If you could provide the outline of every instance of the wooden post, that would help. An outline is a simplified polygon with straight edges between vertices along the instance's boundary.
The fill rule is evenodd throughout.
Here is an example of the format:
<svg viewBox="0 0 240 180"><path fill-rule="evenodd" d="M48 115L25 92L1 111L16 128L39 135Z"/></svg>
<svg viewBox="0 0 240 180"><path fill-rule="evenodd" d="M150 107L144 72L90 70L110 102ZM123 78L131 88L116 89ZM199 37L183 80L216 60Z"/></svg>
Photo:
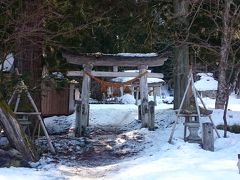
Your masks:
<svg viewBox="0 0 240 180"><path fill-rule="evenodd" d="M20 101L20 94L18 94L17 97L16 103L14 108L14 112L18 112L17 111Z"/></svg>
<svg viewBox="0 0 240 180"><path fill-rule="evenodd" d="M202 136L204 137L202 137L203 149L205 150L214 151L214 143L213 128L213 124L211 123L203 123L203 132Z"/></svg>
<svg viewBox="0 0 240 180"><path fill-rule="evenodd" d="M8 105L10 105L14 99L14 98L17 93L17 91L15 89L14 91L9 101L8 100Z"/></svg>
<svg viewBox="0 0 240 180"><path fill-rule="evenodd" d="M76 100L80 99L80 93L79 88L75 88L74 96L74 100Z"/></svg>
<svg viewBox="0 0 240 180"><path fill-rule="evenodd" d="M153 86L153 92L155 107L157 104L156 91L156 90L155 86L154 88Z"/></svg>
<svg viewBox="0 0 240 180"><path fill-rule="evenodd" d="M83 75L82 87L81 100L82 100L81 109L81 121L83 130L84 131L89 123L89 115L88 117L89 111L89 99L90 83L90 77L86 74ZM88 71L86 72L91 73L92 68L93 66L89 64L85 64L83 65L84 71ZM79 128L81 127L76 127ZM81 132L83 133L85 132Z"/></svg>
<svg viewBox="0 0 240 180"><path fill-rule="evenodd" d="M89 126L89 122L90 114L90 105L88 103L88 119L87 126Z"/></svg>
<svg viewBox="0 0 240 180"><path fill-rule="evenodd" d="M147 78L147 74L146 74L140 78L140 90L141 106L141 113L142 127L147 127L149 122L148 111L149 113L148 98L148 89ZM143 65L139 66L139 73L141 74L145 72L146 72L148 67L146 65Z"/></svg>
<svg viewBox="0 0 240 180"><path fill-rule="evenodd" d="M184 101L185 101L185 98L188 92L189 86L190 88L191 80L189 77L188 82L188 83L183 96L180 106L178 110L177 117L177 119L174 124L168 141L170 143L172 143L172 140L175 129L178 122L178 119L182 109Z"/></svg>
<svg viewBox="0 0 240 180"><path fill-rule="evenodd" d="M107 98L106 99L106 94L104 93L102 93L102 100L103 104L106 104Z"/></svg>
<svg viewBox="0 0 240 180"><path fill-rule="evenodd" d="M138 120L141 120L141 105L138 105Z"/></svg>
<svg viewBox="0 0 240 180"><path fill-rule="evenodd" d="M131 95L134 96L134 88L131 84L129 87L131 92Z"/></svg>
<svg viewBox="0 0 240 180"><path fill-rule="evenodd" d="M238 161L237 165L239 170L239 175L240 173L240 154L238 154Z"/></svg>
<svg viewBox="0 0 240 180"><path fill-rule="evenodd" d="M123 96L124 95L124 91L123 87L120 87L120 96Z"/></svg>
<svg viewBox="0 0 240 180"><path fill-rule="evenodd" d="M151 131L155 130L154 129L155 113L155 102L154 101L150 101L149 104L149 118L148 129Z"/></svg>
<svg viewBox="0 0 240 180"><path fill-rule="evenodd" d="M36 113L38 113L37 116L38 119L45 135L48 141L48 142L51 152L55 154L56 152L54 148L51 140L46 129L46 128L40 115L40 112L39 112L37 107L29 92L27 90L26 92L27 96L33 107Z"/></svg>
<svg viewBox="0 0 240 180"><path fill-rule="evenodd" d="M135 103L138 107L139 94L139 89L140 88L136 87L136 101Z"/></svg>
<svg viewBox="0 0 240 180"><path fill-rule="evenodd" d="M70 113L74 112L75 100L75 94L74 90L75 86L74 84L70 84L69 87L69 101L68 112Z"/></svg>
<svg viewBox="0 0 240 180"><path fill-rule="evenodd" d="M190 122L189 121L189 116L185 116L184 119L185 117L184 130L184 140L186 143L187 139L186 140L187 133L187 128L186 123Z"/></svg>
<svg viewBox="0 0 240 180"><path fill-rule="evenodd" d="M80 137L82 134L81 116L81 100L76 100L76 104L75 111L76 114L74 123L72 125L69 130L68 135L70 137Z"/></svg>
<svg viewBox="0 0 240 180"><path fill-rule="evenodd" d="M118 66L113 66L113 72L118 72Z"/></svg>
<svg viewBox="0 0 240 180"><path fill-rule="evenodd" d="M191 75L190 73L191 82L192 90L194 96L196 109L197 109L198 118L200 119L200 109L198 104L196 90L194 84L192 70L191 68L190 71Z"/></svg>

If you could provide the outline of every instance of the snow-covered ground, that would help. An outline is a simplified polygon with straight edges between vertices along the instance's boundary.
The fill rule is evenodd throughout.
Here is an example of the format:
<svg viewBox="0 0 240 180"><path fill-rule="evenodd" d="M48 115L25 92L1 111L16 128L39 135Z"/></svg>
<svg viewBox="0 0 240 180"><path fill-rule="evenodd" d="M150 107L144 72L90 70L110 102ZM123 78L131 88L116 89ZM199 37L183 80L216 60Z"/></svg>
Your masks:
<svg viewBox="0 0 240 180"><path fill-rule="evenodd" d="M110 104L106 105L98 104L92 104L90 107L90 126L95 126L100 125L104 126L109 125L119 127L124 127L126 130L125 134L129 139L134 138L134 134L140 134L143 138L141 145L143 149L132 156L123 158L113 163L92 167L77 165L72 165L56 162L46 157L41 159L40 162L33 164L34 168L0 168L0 180L8 180L12 179L17 180L44 180L67 179L132 179L140 180L143 179L156 180L154 179L165 180L179 179L206 180L236 180L240 179L240 174L238 174L237 161L237 154L240 154L240 134L228 133L228 138L219 138L215 137L215 151L213 152L203 150L198 144L192 144L183 141L183 125L181 121L179 123L174 134L173 144L167 143L172 127L172 123L177 119L174 111L170 109L173 105L162 103L162 99L158 98L156 109L156 125L157 129L154 131L149 131L144 128L140 129L136 122L137 116L137 106L133 104L126 104L116 105ZM231 95L230 99L228 116L227 116L229 124L240 124L240 99L236 99L235 95ZM215 125L222 124L222 117L223 111L218 110L214 110L212 117ZM45 120L46 124L53 119L61 119L70 125L74 119L74 114L68 117L52 118ZM209 109L214 107L214 99L204 98L204 101ZM119 139L118 144L124 143L123 139ZM60 128L65 123L58 123ZM221 137L224 132L219 130Z"/></svg>

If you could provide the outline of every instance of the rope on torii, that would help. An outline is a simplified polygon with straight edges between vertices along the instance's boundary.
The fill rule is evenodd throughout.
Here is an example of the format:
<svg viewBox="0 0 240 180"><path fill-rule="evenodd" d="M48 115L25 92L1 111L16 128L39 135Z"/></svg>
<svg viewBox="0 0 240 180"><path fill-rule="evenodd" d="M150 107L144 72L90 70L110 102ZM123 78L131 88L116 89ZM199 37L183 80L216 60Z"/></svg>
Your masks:
<svg viewBox="0 0 240 180"><path fill-rule="evenodd" d="M114 87L118 88L122 87L127 86L140 79L140 78L148 73L147 71L143 73L140 74L134 78L129 80L125 82L113 82L105 81L92 75L92 74L86 71L83 72L86 74L94 80L99 83L103 85L103 86L110 87Z"/></svg>

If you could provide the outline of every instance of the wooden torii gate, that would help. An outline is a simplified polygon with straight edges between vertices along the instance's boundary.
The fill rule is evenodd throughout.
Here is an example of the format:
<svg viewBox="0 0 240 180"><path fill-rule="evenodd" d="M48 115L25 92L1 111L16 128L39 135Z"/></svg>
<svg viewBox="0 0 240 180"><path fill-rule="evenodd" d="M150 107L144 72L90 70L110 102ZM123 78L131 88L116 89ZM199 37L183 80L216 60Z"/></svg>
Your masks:
<svg viewBox="0 0 240 180"><path fill-rule="evenodd" d="M80 113L76 115L80 117L81 122L76 128L80 130L79 136L83 135L83 130L88 126L89 122L89 102L90 78L89 74L95 77L135 77L141 75L139 84L140 88L141 110L141 115L142 127L149 127L149 116L148 93L147 77L156 78L163 78L163 74L159 73L146 73L148 68L151 67L162 66L167 59L167 57L160 56L155 54L151 56L152 55L146 54L129 54L129 56L116 54L105 54L97 53L89 54L84 54L69 52L64 51L62 54L67 61L69 63L83 66L83 71L69 71L66 76L74 76L78 77L82 75L83 79L82 83L81 104L79 109ZM133 72L118 72L118 66L123 67L136 67L139 69L139 73ZM109 66L113 67L113 72L96 71L92 71L94 66Z"/></svg>

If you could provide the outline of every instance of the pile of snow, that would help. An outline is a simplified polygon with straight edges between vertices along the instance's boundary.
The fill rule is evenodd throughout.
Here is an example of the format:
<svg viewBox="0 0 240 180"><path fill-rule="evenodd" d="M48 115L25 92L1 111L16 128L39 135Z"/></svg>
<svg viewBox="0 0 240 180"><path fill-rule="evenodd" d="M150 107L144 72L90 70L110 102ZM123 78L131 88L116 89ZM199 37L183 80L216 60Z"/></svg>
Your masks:
<svg viewBox="0 0 240 180"><path fill-rule="evenodd" d="M174 97L173 96L169 96L167 97L162 100L163 102L168 104L172 104L174 100Z"/></svg>
<svg viewBox="0 0 240 180"><path fill-rule="evenodd" d="M213 78L213 74L211 73L199 73L196 75L200 76L200 80L199 80L194 83L195 87L198 91L202 91L217 90L218 84L218 82Z"/></svg>
<svg viewBox="0 0 240 180"><path fill-rule="evenodd" d="M102 105L96 104L91 104L90 107L90 125L117 125L115 126L124 125L128 125L130 124L137 119L138 114L137 107L136 105L132 104L126 104L128 105L122 104L100 104Z"/></svg>
<svg viewBox="0 0 240 180"><path fill-rule="evenodd" d="M64 75L60 72L52 72L52 77L56 78L57 79L63 79L64 77Z"/></svg>
<svg viewBox="0 0 240 180"><path fill-rule="evenodd" d="M135 104L136 101L133 95L129 94L124 94L123 96L119 97L119 102L123 103L124 104Z"/></svg>
<svg viewBox="0 0 240 180"><path fill-rule="evenodd" d="M49 134L59 134L67 132L74 121L75 117L75 114L73 114L69 116L54 116L46 118L44 118L44 123L46 127Z"/></svg>

